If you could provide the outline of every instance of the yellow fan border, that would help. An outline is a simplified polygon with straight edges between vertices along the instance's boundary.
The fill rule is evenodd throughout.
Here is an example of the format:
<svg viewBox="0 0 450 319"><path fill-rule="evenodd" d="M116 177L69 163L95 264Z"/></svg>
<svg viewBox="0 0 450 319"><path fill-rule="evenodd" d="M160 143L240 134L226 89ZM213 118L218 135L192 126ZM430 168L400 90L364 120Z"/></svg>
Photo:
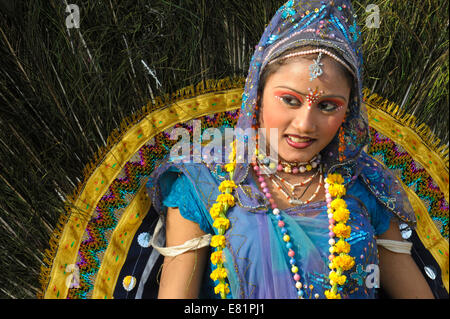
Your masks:
<svg viewBox="0 0 450 319"><path fill-rule="evenodd" d="M93 216L96 206L111 184L118 176L124 166L138 150L156 135L178 124L206 115L239 109L241 105L245 78L226 78L219 80L209 80L179 90L173 94L157 98L146 105L138 112L123 120L119 129L114 130L108 139L106 147L100 148L93 161L86 166L84 172L84 180L66 201L66 213L62 215L51 237L41 271L40 280L42 288L37 297L48 299L66 299L69 287L76 275L74 271L78 251L88 222ZM402 146L414 159L420 163L436 182L448 201L448 162L448 146L439 146L439 141L425 124L418 125L414 117L403 112L397 105L364 88L364 99L367 107L370 126ZM104 254L90 298L101 299L112 299L119 274L134 236L151 205L144 184L126 208L111 235L109 244ZM449 246L428 214L425 205L413 191L403 185L414 208L418 222L417 233L425 247L429 250L440 266L444 285L449 291L448 258Z"/></svg>

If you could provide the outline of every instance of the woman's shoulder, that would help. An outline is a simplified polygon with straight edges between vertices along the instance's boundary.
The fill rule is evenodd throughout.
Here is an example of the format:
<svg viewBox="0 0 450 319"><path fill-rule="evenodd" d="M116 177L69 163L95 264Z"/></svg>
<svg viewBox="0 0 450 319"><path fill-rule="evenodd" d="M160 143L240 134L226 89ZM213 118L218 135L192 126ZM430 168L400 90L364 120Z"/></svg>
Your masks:
<svg viewBox="0 0 450 319"><path fill-rule="evenodd" d="M403 187L400 181L393 172L381 163L364 152L363 152L359 159L360 170L359 179L365 186L370 193L371 193L389 209L395 209L396 205L398 205L397 201L405 196Z"/></svg>
<svg viewBox="0 0 450 319"><path fill-rule="evenodd" d="M364 152L363 152L359 159L360 171L357 181L358 181L356 189L365 194L364 199L369 203L376 206L378 211L385 211L389 214L395 216L402 221L415 226L415 215L407 194L400 179L388 168L381 163Z"/></svg>

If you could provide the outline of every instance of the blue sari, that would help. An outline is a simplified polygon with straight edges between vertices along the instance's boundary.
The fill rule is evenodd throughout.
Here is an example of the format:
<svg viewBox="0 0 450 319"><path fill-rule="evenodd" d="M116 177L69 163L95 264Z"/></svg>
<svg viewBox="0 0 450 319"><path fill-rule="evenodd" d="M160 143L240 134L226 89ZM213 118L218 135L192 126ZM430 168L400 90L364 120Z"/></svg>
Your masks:
<svg viewBox="0 0 450 319"><path fill-rule="evenodd" d="M228 298L275 299L289 299L298 297L290 267L290 258L275 217L272 213L268 201L258 188L252 175L247 172L236 190L236 205L226 213L232 225L225 234L227 241L225 264L231 291ZM348 184L345 199L351 214L348 224L352 229L351 237L347 239L351 246L350 256L355 257L355 267L344 273L349 281L339 290L343 298L375 298L378 286L378 256L375 236L382 234L388 229L392 215L401 220L408 221L408 216L404 214L397 214L375 196L370 186L377 177L384 179L388 172L366 154L362 153L360 163L364 168L359 176ZM320 201L300 206L292 207L281 211L292 242L304 287L304 298L324 298L324 291L330 288L328 277L329 234L328 221L325 202ZM205 233L215 234L209 210L220 193L217 188L224 176L217 174L217 166L211 167L201 164L173 164L161 175L158 186L160 197L152 199L163 211L168 207L178 207L183 217L197 223ZM209 261L203 282L200 297L217 298L213 291L214 284L208 275L215 268ZM390 191L399 183L393 176L389 186ZM388 201L392 203L397 201L397 197L390 197ZM383 189L378 189L379 197L386 197L382 193ZM402 192L398 186L397 191Z"/></svg>
<svg viewBox="0 0 450 319"><path fill-rule="evenodd" d="M238 133L257 127L259 115L257 106L260 75L269 63L289 50L304 47L313 47L336 52L340 55L340 63L352 72L354 81L348 105L348 113L343 124L344 160L340 160L339 140L337 135L321 153L325 175L338 172L344 177L347 194L345 199L351 213L349 223L352 231L350 256L355 257L355 266L345 273L348 281L341 289L340 293L343 298L375 298L378 259L375 236L387 231L392 215L414 227L415 220L414 213L400 182L394 175L367 155L363 150L370 140L366 109L362 99L363 65L360 34L350 1L343 0L329 1L311 1L291 0L280 7L266 28L253 54L244 90L235 139L248 147L248 137ZM224 249L231 298L298 298L297 291L294 285L287 249L268 201L259 190L249 171L248 158L245 164L238 163L233 178L237 188L234 194L237 204L226 213L232 225L225 234L228 246ZM209 210L219 194L218 185L226 176L220 163L208 166L194 163L174 164L166 160L155 169L149 183L149 190L155 210L163 215L167 207L178 207L184 217L197 223L207 233L214 234ZM328 279L329 231L325 202L317 202L281 211L291 238L302 282L304 298L324 298L324 291L330 288ZM205 273L203 285L207 298L213 291L214 285Z"/></svg>

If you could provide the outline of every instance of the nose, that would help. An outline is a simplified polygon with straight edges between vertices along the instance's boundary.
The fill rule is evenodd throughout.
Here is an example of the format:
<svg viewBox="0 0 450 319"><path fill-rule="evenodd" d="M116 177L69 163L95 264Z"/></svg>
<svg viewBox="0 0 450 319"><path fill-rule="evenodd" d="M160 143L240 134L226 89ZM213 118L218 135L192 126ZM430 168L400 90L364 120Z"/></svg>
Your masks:
<svg viewBox="0 0 450 319"><path fill-rule="evenodd" d="M296 110L295 116L292 122L292 125L300 135L307 135L315 132L317 128L317 120L315 112L314 107L309 107L309 103L305 102L301 107Z"/></svg>

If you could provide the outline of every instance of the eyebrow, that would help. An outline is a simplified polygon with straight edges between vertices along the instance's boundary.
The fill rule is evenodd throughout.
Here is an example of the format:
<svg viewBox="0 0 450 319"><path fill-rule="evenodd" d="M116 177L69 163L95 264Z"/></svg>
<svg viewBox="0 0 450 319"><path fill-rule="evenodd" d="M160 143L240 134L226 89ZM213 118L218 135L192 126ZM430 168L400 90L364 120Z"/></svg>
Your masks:
<svg viewBox="0 0 450 319"><path fill-rule="evenodd" d="M278 86L274 88L283 88L291 90L297 93L298 94L305 96L307 96L310 94L308 93L304 93L291 88L286 86ZM339 98L347 102L347 99L345 97L338 95L323 95L320 97L325 98Z"/></svg>

